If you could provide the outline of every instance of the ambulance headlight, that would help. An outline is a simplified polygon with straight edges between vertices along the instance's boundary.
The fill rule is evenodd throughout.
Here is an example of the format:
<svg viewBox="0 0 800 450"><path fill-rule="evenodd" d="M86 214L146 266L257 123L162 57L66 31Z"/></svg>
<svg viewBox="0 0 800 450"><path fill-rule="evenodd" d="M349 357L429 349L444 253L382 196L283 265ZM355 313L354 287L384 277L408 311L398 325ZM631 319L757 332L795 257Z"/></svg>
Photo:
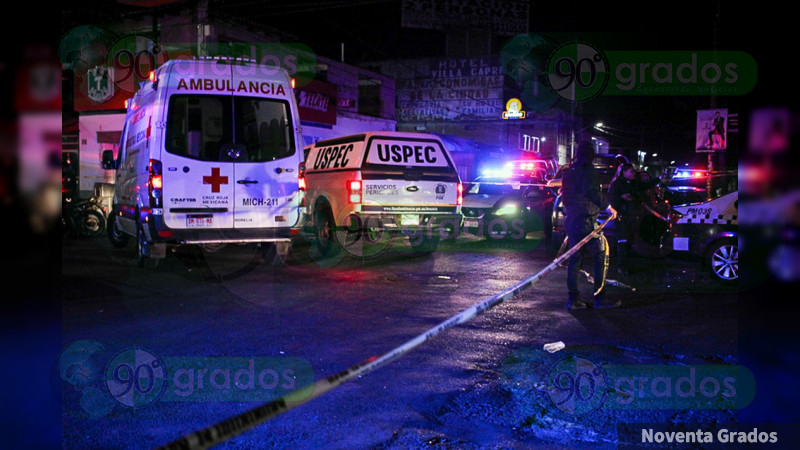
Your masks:
<svg viewBox="0 0 800 450"><path fill-rule="evenodd" d="M511 215L517 214L519 211L519 205L513 204L506 204L500 207L500 208L493 212L493 214L498 216Z"/></svg>

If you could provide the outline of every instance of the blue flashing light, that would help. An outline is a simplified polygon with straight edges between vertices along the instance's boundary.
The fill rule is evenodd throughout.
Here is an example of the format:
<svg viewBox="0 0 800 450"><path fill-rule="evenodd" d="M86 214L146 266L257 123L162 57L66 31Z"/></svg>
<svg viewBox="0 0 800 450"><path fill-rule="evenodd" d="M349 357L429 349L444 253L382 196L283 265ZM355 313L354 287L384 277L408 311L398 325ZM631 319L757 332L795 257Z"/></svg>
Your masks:
<svg viewBox="0 0 800 450"><path fill-rule="evenodd" d="M504 168L486 168L482 170L481 174L486 177L499 178L508 178L514 175L511 168L506 167Z"/></svg>
<svg viewBox="0 0 800 450"><path fill-rule="evenodd" d="M679 179L702 178L707 177L707 172L702 170L680 170L675 174L674 178Z"/></svg>

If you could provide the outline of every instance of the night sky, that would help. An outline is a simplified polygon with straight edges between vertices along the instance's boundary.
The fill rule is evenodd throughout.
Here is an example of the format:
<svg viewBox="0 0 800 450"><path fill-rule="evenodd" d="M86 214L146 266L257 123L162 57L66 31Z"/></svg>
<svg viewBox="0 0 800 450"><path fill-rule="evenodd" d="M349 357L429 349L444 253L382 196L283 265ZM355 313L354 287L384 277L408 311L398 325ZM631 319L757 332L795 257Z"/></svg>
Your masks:
<svg viewBox="0 0 800 450"><path fill-rule="evenodd" d="M667 3L627 2L597 2L568 5L562 2L531 2L529 18L529 32L547 35L559 41L577 39L589 42L602 51L637 50L735 50L744 51L755 57L759 71L756 89L746 96L626 97L603 96L581 104L578 110L587 124L601 121L617 130L609 139L622 146L637 146L641 142L649 149L670 153L674 159L692 159L697 109L728 108L731 113L742 112L740 130L747 126L746 108L776 104L791 104L792 90L783 89L783 78L791 53L786 44L790 29L788 15L772 9L742 8L740 3L678 0ZM265 2L249 0L209 0L209 14L244 19L255 27L262 25L277 29L288 34L287 38L306 44L318 54L339 61L343 43L345 63L356 65L388 59L439 57L445 56L445 34L440 31L401 27L402 0L356 0L348 2L321 0L282 2ZM72 9L64 11L64 26L68 27L71 21L107 23L126 15L137 16L146 8L121 5L138 1L121 1L115 5L110 2L84 2ZM194 2L177 0L164 6L151 7L149 11L165 11ZM501 36L492 42L493 51L498 53L507 39Z"/></svg>

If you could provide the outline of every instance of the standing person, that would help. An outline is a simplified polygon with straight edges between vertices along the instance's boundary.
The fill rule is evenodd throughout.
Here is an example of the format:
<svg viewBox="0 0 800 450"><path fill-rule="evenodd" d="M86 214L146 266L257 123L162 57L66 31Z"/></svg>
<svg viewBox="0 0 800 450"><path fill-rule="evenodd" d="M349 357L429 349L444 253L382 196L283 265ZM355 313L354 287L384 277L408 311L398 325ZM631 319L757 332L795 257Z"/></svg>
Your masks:
<svg viewBox="0 0 800 450"><path fill-rule="evenodd" d="M562 187L563 201L566 213L565 226L570 247L575 245L595 230L599 213L604 209L608 210L611 216L610 220L616 219L617 213L601 190L599 179L592 165L594 149L590 143L584 142L579 145L573 162L563 176ZM594 308L612 308L620 305L622 301L606 302L604 289L606 262L605 239L599 234L568 258L567 277L568 296L567 309L582 309L588 307L587 303L581 300L577 279L584 255L591 257L593 264L594 288Z"/></svg>
<svg viewBox="0 0 800 450"><path fill-rule="evenodd" d="M659 178L649 178L646 174L638 172L631 163L624 163L619 166L616 174L609 186L608 195L611 206L618 211L618 216L615 222L614 234L617 252L616 257L616 266L620 275L626 275L627 267L627 260L631 247L629 238L633 237L635 231L634 227L638 226L641 210L641 205L645 202L647 191L660 183Z"/></svg>
<svg viewBox="0 0 800 450"><path fill-rule="evenodd" d="M616 244L616 265L619 273L622 274L627 270L626 264L630 247L628 240L628 235L631 228L631 219L634 215L634 211L636 207L636 201L638 196L636 184L636 171L632 164L628 163L624 163L619 166L616 174L609 186L608 195L611 206L618 211L618 216L615 222L614 236Z"/></svg>

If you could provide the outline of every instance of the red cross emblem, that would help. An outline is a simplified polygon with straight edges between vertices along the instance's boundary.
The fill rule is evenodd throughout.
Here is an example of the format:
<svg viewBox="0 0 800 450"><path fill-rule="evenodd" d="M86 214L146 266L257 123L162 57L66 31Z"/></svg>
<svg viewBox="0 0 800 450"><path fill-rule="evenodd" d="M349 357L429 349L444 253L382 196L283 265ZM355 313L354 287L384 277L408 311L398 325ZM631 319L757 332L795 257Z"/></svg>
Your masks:
<svg viewBox="0 0 800 450"><path fill-rule="evenodd" d="M220 185L224 184L228 184L228 176L220 176L220 168L212 168L211 176L203 176L203 184L212 184L212 192L216 193L220 192Z"/></svg>

